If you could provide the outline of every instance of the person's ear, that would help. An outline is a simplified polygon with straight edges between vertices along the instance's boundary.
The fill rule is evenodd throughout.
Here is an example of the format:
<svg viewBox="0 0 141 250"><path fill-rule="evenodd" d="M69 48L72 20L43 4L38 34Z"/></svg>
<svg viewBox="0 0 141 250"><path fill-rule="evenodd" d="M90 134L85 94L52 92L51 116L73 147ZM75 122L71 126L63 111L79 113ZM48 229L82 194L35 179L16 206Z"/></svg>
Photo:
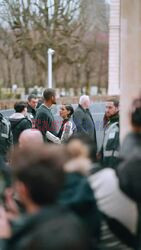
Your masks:
<svg viewBox="0 0 141 250"><path fill-rule="evenodd" d="M27 187L26 187L24 183L20 181L16 181L15 184L16 193L19 195L20 200L22 200L26 197L29 196Z"/></svg>
<svg viewBox="0 0 141 250"><path fill-rule="evenodd" d="M52 103L54 101L55 97L53 96L51 97Z"/></svg>
<svg viewBox="0 0 141 250"><path fill-rule="evenodd" d="M119 111L119 107L116 107L117 113Z"/></svg>

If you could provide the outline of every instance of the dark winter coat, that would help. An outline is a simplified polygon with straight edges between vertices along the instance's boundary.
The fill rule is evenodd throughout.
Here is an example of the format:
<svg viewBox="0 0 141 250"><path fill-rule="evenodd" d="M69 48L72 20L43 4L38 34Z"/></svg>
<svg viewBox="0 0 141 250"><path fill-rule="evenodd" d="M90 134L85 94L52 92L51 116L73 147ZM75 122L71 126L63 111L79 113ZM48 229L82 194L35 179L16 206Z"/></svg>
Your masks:
<svg viewBox="0 0 141 250"><path fill-rule="evenodd" d="M13 136L13 143L16 144L18 143L19 137L22 131L26 130L24 129L28 129L32 128L32 124L30 120L22 115L23 114L17 113L13 114L9 119L9 120L11 124L11 128Z"/></svg>
<svg viewBox="0 0 141 250"><path fill-rule="evenodd" d="M6 250L30 250L32 249L37 250L41 249L42 250L69 250L73 249L84 250L90 250L87 240L86 232L83 226L77 217L66 209L58 206L51 206L51 205L46 208L42 209L41 211L36 214L27 216L20 224L16 226L12 237L8 242Z"/></svg>
<svg viewBox="0 0 141 250"><path fill-rule="evenodd" d="M97 145L96 133L95 124L92 116L89 110L90 109L86 109L86 110L80 105L79 104L75 111L73 115L73 119L76 126L77 132L78 135L83 136L87 136L93 140L96 145Z"/></svg>
<svg viewBox="0 0 141 250"><path fill-rule="evenodd" d="M94 245L96 246L99 240L100 234L100 215L98 211L95 198L94 199L94 194L86 178L80 174L75 172L71 173L67 173L65 181L64 186L61 193L60 192L59 202L64 205L66 205L83 220L84 223L90 234Z"/></svg>

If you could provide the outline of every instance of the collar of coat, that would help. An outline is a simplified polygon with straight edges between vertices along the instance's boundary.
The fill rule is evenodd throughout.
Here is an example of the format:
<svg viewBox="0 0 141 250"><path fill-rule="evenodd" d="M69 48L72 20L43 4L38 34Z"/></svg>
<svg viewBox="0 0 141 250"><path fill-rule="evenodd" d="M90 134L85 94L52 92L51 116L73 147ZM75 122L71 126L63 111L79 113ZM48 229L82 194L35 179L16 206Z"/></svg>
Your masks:
<svg viewBox="0 0 141 250"><path fill-rule="evenodd" d="M112 124L116 122L119 122L119 112L115 114L109 118L109 123Z"/></svg>
<svg viewBox="0 0 141 250"><path fill-rule="evenodd" d="M85 112L90 112L88 108L86 109L84 109L79 103L79 107Z"/></svg>

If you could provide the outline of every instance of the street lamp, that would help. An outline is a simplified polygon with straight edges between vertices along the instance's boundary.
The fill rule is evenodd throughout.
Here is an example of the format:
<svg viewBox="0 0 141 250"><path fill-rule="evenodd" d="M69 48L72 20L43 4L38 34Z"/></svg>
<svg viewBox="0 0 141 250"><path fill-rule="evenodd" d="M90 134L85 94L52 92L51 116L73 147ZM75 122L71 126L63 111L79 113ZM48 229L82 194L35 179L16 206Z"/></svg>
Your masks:
<svg viewBox="0 0 141 250"><path fill-rule="evenodd" d="M48 88L52 88L52 56L55 52L53 49L49 48L48 51Z"/></svg>

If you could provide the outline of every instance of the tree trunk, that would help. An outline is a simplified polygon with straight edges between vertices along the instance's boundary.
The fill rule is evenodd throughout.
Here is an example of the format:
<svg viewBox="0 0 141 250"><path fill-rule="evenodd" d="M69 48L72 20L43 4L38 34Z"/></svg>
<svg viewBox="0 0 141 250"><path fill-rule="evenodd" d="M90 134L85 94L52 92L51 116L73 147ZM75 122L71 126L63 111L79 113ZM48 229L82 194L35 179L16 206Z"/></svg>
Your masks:
<svg viewBox="0 0 141 250"><path fill-rule="evenodd" d="M103 64L104 54L102 50L100 60L99 70L98 77L98 94L101 94L101 78L103 74Z"/></svg>
<svg viewBox="0 0 141 250"><path fill-rule="evenodd" d="M86 72L86 95L90 95L90 72L88 69Z"/></svg>
<svg viewBox="0 0 141 250"><path fill-rule="evenodd" d="M21 57L22 71L22 78L23 86L25 89L25 93L28 94L27 78L26 69L26 56L25 51L22 51Z"/></svg>
<svg viewBox="0 0 141 250"><path fill-rule="evenodd" d="M8 87L11 88L12 88L12 84L11 73L11 61L10 63L8 56L6 60L7 62L7 72L8 82L7 80L8 84Z"/></svg>

